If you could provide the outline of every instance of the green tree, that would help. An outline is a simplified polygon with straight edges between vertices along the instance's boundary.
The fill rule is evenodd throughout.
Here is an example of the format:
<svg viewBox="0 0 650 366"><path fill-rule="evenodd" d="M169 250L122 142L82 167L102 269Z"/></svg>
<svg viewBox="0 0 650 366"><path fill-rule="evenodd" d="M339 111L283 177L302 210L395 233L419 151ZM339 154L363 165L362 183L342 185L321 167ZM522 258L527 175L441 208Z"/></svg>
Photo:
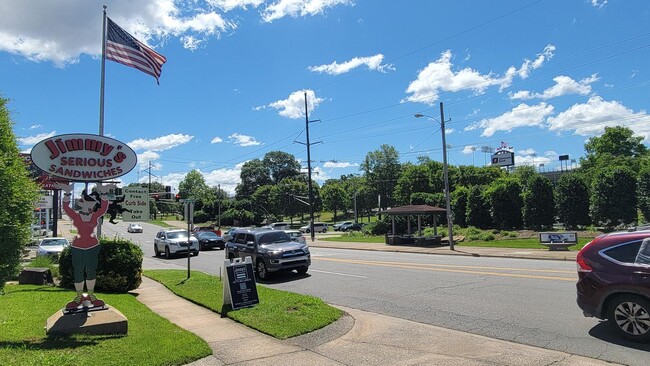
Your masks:
<svg viewBox="0 0 650 366"><path fill-rule="evenodd" d="M488 198L484 193L486 186L480 186L476 185L469 188L467 195L467 202L466 217L467 225L477 227L483 229L489 228L492 224L492 218L490 212L490 206Z"/></svg>
<svg viewBox="0 0 650 366"><path fill-rule="evenodd" d="M637 213L636 178L635 173L630 169L626 167L616 167L614 168L605 168L598 171L595 175L593 183L591 199L591 212L594 223L603 226L609 231L617 227L636 223Z"/></svg>
<svg viewBox="0 0 650 366"><path fill-rule="evenodd" d="M463 186L457 186L455 190L451 194L452 205L453 219L453 223L461 227L467 227L467 221L466 217L469 189Z"/></svg>
<svg viewBox="0 0 650 366"><path fill-rule="evenodd" d="M638 178L638 200L639 208L642 213L644 217L646 222L650 222L650 164L646 163L647 164L643 164L640 170Z"/></svg>
<svg viewBox="0 0 650 366"><path fill-rule="evenodd" d="M497 229L518 229L523 226L522 207L523 207L522 192L522 187L518 180L513 178L502 178L492 183L489 187L486 193L489 199L493 222Z"/></svg>
<svg viewBox="0 0 650 366"><path fill-rule="evenodd" d="M343 186L339 181L335 180L328 180L323 186L321 191L323 203L324 208L333 211L333 219L334 221L338 220L337 215L338 211L345 211L346 204L349 200L347 193Z"/></svg>
<svg viewBox="0 0 650 366"><path fill-rule="evenodd" d="M406 164L403 169L395 187L394 196L396 205L402 205L411 204L410 200L413 193L419 192L432 193L432 188L430 184L431 175L431 171L429 166L425 164L416 165L410 164Z"/></svg>
<svg viewBox="0 0 650 366"><path fill-rule="evenodd" d="M558 180L555 189L558 219L562 222L567 229L575 229L581 226L591 225L591 220L589 214L589 188L584 177L576 173L562 175Z"/></svg>
<svg viewBox="0 0 650 366"><path fill-rule="evenodd" d="M241 199L249 197L261 186L273 183L268 169L260 159L253 159L243 164L240 174L241 181L236 188L236 198Z"/></svg>
<svg viewBox="0 0 650 366"><path fill-rule="evenodd" d="M547 228L551 228L555 220L555 203L552 183L549 179L536 173L529 178L526 190L523 195L523 201L524 205L523 212L523 218L527 227L536 230Z"/></svg>
<svg viewBox="0 0 650 366"><path fill-rule="evenodd" d="M646 146L642 144L643 137L639 136L634 136L634 132L629 127L616 126L618 127L606 127L604 132L601 136L591 137L585 145L586 157L581 159L581 166L585 173L590 184L592 184L596 174L601 170L606 168L627 167L637 173L640 167L641 157L647 156L648 150Z"/></svg>
<svg viewBox="0 0 650 366"><path fill-rule="evenodd" d="M401 166L399 162L399 153L392 145L382 144L379 149L368 153L364 162L360 168L365 173L369 186L373 188L376 194L381 195L381 208L384 209L393 205L393 195L394 189L401 172Z"/></svg>
<svg viewBox="0 0 650 366"><path fill-rule="evenodd" d="M4 287L7 281L17 275L23 247L29 243L30 237L30 226L32 219L34 203L37 199L37 188L35 184L30 178L26 165L20 156L13 128L13 124L7 106L7 100L0 97L0 158L0 191L2 195L2 205L0 205L0 259L0 293L4 293Z"/></svg>
<svg viewBox="0 0 650 366"><path fill-rule="evenodd" d="M211 204L214 199L210 194L211 192L202 175L198 170L192 170L186 174L183 180L179 184L179 188L178 188L180 196L185 199L195 199L194 208L195 211L202 210L205 203Z"/></svg>
<svg viewBox="0 0 650 366"><path fill-rule="evenodd" d="M301 166L296 160L294 156L285 152L279 151L272 151L265 154L262 162L269 172L269 175L274 184L277 184L285 178L293 178L299 175Z"/></svg>

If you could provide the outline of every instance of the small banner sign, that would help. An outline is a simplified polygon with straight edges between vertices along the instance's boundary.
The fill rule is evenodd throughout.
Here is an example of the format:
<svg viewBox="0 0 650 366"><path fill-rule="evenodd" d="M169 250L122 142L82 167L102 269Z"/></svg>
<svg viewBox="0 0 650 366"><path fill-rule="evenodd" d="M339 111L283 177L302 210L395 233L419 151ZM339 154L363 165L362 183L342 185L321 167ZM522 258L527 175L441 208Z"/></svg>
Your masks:
<svg viewBox="0 0 650 366"><path fill-rule="evenodd" d="M131 222L135 221L140 222L144 222L149 221L150 212L149 203L149 192L148 188L138 187L124 187L123 192L124 196L121 200L121 212L123 221Z"/></svg>
<svg viewBox="0 0 650 366"><path fill-rule="evenodd" d="M540 243L577 243L578 241L576 232L539 232Z"/></svg>
<svg viewBox="0 0 650 366"><path fill-rule="evenodd" d="M251 306L259 303L259 299L256 287L255 278L251 257L247 257L243 263L239 258L234 259L231 263L229 259L224 261L224 267L226 271L226 275L223 284L223 305L231 305L233 310Z"/></svg>

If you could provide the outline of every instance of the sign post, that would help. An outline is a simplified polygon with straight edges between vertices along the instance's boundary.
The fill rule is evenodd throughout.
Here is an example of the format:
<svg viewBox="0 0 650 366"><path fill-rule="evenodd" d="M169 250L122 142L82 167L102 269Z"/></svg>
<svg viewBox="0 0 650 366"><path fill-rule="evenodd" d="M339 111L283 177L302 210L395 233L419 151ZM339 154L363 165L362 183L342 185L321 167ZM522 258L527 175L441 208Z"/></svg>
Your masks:
<svg viewBox="0 0 650 366"><path fill-rule="evenodd" d="M232 263L230 260L224 260L224 267L226 274L223 284L223 306L230 305L233 310L251 306L259 303L259 299L256 287L254 271L251 257L248 255L243 263L240 258L235 258Z"/></svg>
<svg viewBox="0 0 650 366"><path fill-rule="evenodd" d="M187 279L191 278L190 277L190 263L191 251L190 253L191 245L191 237L192 233L191 232L193 224L193 220L194 200L186 199L184 202L184 213L186 218L187 224L188 239L187 246L188 244L187 255ZM199 249L200 251L200 244Z"/></svg>

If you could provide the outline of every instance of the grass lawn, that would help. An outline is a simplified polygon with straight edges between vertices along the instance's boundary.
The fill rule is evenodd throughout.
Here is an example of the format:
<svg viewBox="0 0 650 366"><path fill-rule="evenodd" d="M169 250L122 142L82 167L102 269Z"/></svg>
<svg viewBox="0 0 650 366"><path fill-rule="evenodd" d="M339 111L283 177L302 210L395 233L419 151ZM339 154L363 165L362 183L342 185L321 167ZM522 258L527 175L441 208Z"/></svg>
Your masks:
<svg viewBox="0 0 650 366"><path fill-rule="evenodd" d="M342 315L342 311L328 305L318 298L269 288L258 285L257 287L260 303L252 307L226 312L226 316L249 327L256 329L279 339L284 339L303 334L319 329L335 321ZM184 282L187 272L183 270L146 270L143 274L163 284L176 294L193 302L221 314L223 293L222 283L218 277L199 272L193 271L189 280Z"/></svg>
<svg viewBox="0 0 650 366"><path fill-rule="evenodd" d="M501 239L486 241L470 241L456 242L455 246L472 247L490 247L513 248L540 249L547 249L546 246L541 245L538 238L515 239ZM385 242L384 236L370 236L355 235L351 236L339 236L335 237L319 238L319 240L337 242L352 242L375 243L384 244ZM570 250L579 250L581 248L593 238L578 238L578 244L567 248Z"/></svg>
<svg viewBox="0 0 650 366"><path fill-rule="evenodd" d="M180 328L154 313L138 301L133 294L102 294L101 298L124 314L128 320L128 336L103 336L77 335L66 337L47 337L44 327L47 319L74 297L74 291L48 286L18 285L9 284L5 288L5 294L0 296L0 357L0 365L78 366L83 365L182 365L209 355L213 352L202 339Z"/></svg>
<svg viewBox="0 0 650 366"><path fill-rule="evenodd" d="M172 226L161 220L150 220L149 223L160 226L164 228L167 228L172 227ZM168 221L170 220L165 220Z"/></svg>

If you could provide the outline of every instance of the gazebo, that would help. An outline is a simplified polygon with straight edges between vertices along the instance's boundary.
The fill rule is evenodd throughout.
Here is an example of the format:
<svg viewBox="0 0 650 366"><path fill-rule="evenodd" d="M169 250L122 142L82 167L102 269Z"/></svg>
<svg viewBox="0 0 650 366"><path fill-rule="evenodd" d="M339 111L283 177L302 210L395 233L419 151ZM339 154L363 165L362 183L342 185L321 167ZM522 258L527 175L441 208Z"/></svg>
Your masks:
<svg viewBox="0 0 650 366"><path fill-rule="evenodd" d="M424 205L408 205L404 206L396 207L380 212L383 214L390 215L392 224L391 233L386 235L386 244L392 245L399 244L439 245L441 244L441 238L437 233L437 222L435 214L442 213L446 213L446 209L434 206ZM422 236L421 216L433 215L434 224L434 236ZM395 215L403 216L407 216L407 233L403 234L396 234ZM411 225L410 216L417 216L417 235L413 235L411 231Z"/></svg>

